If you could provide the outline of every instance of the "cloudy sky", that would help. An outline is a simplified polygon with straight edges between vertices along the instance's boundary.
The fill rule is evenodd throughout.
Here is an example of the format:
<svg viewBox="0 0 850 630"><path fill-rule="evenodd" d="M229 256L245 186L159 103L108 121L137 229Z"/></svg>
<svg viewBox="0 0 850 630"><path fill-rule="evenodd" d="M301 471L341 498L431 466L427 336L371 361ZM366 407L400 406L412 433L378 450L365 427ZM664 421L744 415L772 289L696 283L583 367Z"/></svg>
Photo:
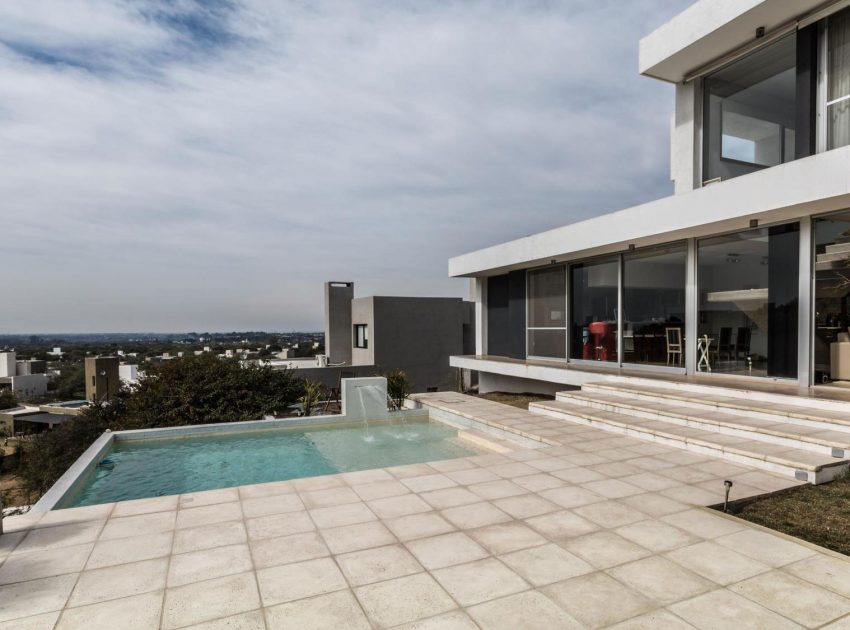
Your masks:
<svg viewBox="0 0 850 630"><path fill-rule="evenodd" d="M691 0L54 0L2 0L0 10L0 332L287 330L321 328L322 281L354 280L358 295L466 295L467 282L447 278L448 257L669 194L668 135L672 87L637 75L637 40L687 6Z"/></svg>

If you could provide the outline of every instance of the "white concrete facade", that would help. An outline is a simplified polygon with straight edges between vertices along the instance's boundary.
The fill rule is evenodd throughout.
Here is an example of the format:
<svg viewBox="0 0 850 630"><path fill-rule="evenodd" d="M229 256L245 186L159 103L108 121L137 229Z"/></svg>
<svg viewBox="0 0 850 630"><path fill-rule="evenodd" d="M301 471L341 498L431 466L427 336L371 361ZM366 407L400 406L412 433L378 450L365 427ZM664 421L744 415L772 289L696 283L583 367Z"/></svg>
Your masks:
<svg viewBox="0 0 850 630"><path fill-rule="evenodd" d="M812 73L822 78L826 64L822 45L827 17L850 8L850 0L700 0L641 41L639 65L641 74L676 84L674 113L671 122L671 177L675 194L658 200L454 257L449 262L449 276L470 278L476 309L476 356L452 359L453 366L480 370L484 374L577 385L585 378L576 371L555 374L535 365L524 366L480 358L493 353L488 348L487 278L556 265L569 265L602 256L620 256L634 250L679 242L687 246L686 313L683 331L691 346L697 337L700 291L697 264L698 243L704 238L793 223L799 231L799 308L797 322L797 380L802 387L815 384L814 334L815 252L813 222L820 217L850 210L850 146L823 150L822 87L811 91L811 134L814 139L808 154L792 156L786 162L721 181L706 180L706 150L705 77L787 37L796 37L798 65L801 36L806 29L820 39ZM692 347L685 355L681 372L697 372L698 353ZM622 320L619 330L622 345ZM799 101L800 82L796 86Z"/></svg>

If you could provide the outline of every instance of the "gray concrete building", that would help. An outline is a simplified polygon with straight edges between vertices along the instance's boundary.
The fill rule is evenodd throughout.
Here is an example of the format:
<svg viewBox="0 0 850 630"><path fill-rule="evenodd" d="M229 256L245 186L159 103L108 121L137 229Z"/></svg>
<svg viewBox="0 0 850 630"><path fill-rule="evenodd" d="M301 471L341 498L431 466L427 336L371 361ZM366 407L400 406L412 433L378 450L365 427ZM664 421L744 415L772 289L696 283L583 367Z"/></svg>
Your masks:
<svg viewBox="0 0 850 630"><path fill-rule="evenodd" d="M107 400L116 394L120 386L119 357L86 357L85 364L86 399L93 402Z"/></svg>
<svg viewBox="0 0 850 630"><path fill-rule="evenodd" d="M325 282L324 291L325 353L328 357L328 362L332 364L351 364L352 358L351 328L352 324L352 301L354 297L354 291L353 282L332 282Z"/></svg>

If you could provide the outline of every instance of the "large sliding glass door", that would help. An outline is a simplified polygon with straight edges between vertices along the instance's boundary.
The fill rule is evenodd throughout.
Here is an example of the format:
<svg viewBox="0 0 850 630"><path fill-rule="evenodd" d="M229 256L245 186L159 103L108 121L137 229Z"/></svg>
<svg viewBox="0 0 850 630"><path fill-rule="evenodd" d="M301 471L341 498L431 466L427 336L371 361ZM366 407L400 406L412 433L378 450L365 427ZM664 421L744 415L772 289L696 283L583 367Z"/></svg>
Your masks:
<svg viewBox="0 0 850 630"><path fill-rule="evenodd" d="M814 371L815 383L834 381L850 381L850 211L814 220L815 270Z"/></svg>
<svg viewBox="0 0 850 630"><path fill-rule="evenodd" d="M623 363L685 368L685 334L687 247L684 242L660 248L630 252L623 255Z"/></svg>
<svg viewBox="0 0 850 630"><path fill-rule="evenodd" d="M566 270L563 265L528 271L528 304L527 353L529 357L560 359L566 359Z"/></svg>
<svg viewBox="0 0 850 630"><path fill-rule="evenodd" d="M618 362L619 257L614 258L575 264L570 267L571 276L570 289L570 314L571 320L570 359Z"/></svg>
<svg viewBox="0 0 850 630"><path fill-rule="evenodd" d="M704 239L698 242L698 265L699 311L697 349L699 355L697 370L721 373L786 378L797 378L799 287L799 225L794 223Z"/></svg>

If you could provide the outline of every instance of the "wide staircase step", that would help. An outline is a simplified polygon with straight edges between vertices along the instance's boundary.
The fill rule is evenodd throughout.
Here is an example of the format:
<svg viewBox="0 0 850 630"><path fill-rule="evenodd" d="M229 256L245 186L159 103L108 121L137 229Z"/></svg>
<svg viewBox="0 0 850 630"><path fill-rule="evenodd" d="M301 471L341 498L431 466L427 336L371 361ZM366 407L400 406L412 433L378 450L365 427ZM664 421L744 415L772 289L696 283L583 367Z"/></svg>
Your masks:
<svg viewBox="0 0 850 630"><path fill-rule="evenodd" d="M789 423L776 418L756 417L712 409L672 404L670 399L628 396L611 392L582 391L558 393L557 400L598 409L617 412L637 417L668 422L682 426L687 426L718 433L763 441L809 451L838 458L850 457L850 428L839 424L833 429L824 429L816 423Z"/></svg>
<svg viewBox="0 0 850 630"><path fill-rule="evenodd" d="M746 396L746 390L732 390L720 387L698 386L687 388L635 382L599 382L587 384L582 388L582 392L631 398L637 400L657 402L663 401L675 406L714 411L756 419L762 419L795 424L827 430L850 430L850 404L831 402L825 406L821 400L818 407L810 400L788 395L777 395L771 400L760 400L754 396Z"/></svg>
<svg viewBox="0 0 850 630"><path fill-rule="evenodd" d="M529 404L530 412L553 418L585 424L590 426L732 461L786 475L815 484L827 482L848 470L849 461L801 448L790 448L785 444L770 443L763 438L753 439L739 435L732 435L664 420L648 418L633 414L631 410L623 409L616 411L595 408L582 401L561 400L537 402ZM754 431L751 438L759 438L758 434Z"/></svg>

